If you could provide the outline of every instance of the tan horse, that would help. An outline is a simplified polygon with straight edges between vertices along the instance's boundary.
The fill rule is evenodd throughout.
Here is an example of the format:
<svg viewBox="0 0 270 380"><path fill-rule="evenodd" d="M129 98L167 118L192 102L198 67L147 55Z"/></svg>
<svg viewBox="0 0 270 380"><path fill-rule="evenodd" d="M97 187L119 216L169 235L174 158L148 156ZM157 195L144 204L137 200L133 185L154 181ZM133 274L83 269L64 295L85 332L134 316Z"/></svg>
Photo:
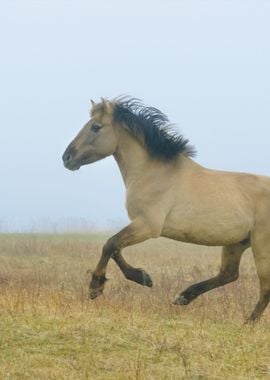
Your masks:
<svg viewBox="0 0 270 380"><path fill-rule="evenodd" d="M90 299L95 298L103 292L106 279L105 274L109 259L113 258L127 279L151 287L152 283L150 276L142 269L134 268L125 261L121 253L122 249L151 238L164 237L181 241L210 246L223 246L221 267L217 276L191 286L184 291L175 299L174 304L186 305L203 293L236 280L239 274L239 265L243 252L251 245L260 282L260 298L248 321L255 321L260 317L270 300L270 178L248 174L224 172L206 169L191 159L194 151L184 138L171 129L167 117L155 108L145 106L135 99L125 98L118 98L112 101L104 100L97 104L92 101L91 118L67 148L63 156L64 166L71 170L77 170L82 166L113 155L120 169L126 188L126 206L131 223L107 241L103 248L101 257L90 282Z"/></svg>

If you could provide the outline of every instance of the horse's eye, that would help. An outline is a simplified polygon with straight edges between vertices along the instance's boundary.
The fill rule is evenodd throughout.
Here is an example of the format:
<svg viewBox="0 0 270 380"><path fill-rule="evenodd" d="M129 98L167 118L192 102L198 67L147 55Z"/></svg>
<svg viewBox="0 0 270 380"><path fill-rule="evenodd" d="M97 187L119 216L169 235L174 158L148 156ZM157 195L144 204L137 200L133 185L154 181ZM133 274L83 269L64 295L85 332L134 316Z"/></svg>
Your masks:
<svg viewBox="0 0 270 380"><path fill-rule="evenodd" d="M99 131L102 127L101 126L97 124L93 124L91 128L91 130L95 132L95 133L99 132Z"/></svg>

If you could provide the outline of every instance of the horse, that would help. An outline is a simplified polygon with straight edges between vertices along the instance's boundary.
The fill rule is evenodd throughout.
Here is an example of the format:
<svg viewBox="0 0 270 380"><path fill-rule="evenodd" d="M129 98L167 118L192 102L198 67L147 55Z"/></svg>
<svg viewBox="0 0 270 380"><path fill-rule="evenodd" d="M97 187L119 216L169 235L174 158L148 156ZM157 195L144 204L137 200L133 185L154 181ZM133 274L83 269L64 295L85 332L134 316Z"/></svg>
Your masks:
<svg viewBox="0 0 270 380"><path fill-rule="evenodd" d="M83 165L87 165L112 155L118 164L126 189L126 207L130 221L128 225L109 239L103 247L101 257L92 275L89 288L89 296L91 300L102 294L106 280L106 270L108 262L112 258L127 279L152 288L152 279L145 270L131 266L123 257L121 252L124 248L144 241L151 238L165 237L174 240L208 246L222 246L221 266L217 276L190 286L178 295L173 302L176 305L186 305L205 292L237 280L239 276L239 266L242 255L247 248L251 247L256 265L260 288L259 300L247 321L252 322L258 321L270 301L270 178L253 174L239 173L211 170L200 165L194 160L195 148L170 123L167 116L157 109L143 104L140 100L129 97L119 97L111 100L102 98L98 103L91 101L90 119L66 149L62 158L65 167L70 170L77 170Z"/></svg>

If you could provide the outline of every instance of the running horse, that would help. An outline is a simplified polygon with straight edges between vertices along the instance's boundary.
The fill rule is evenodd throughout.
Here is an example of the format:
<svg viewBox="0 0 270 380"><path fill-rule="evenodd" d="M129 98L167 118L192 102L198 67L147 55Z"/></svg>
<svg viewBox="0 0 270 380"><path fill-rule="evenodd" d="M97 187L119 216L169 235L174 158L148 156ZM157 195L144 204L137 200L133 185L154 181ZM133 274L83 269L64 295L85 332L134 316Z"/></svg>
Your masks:
<svg viewBox="0 0 270 380"><path fill-rule="evenodd" d="M100 259L93 273L90 283L90 298L93 299L102 294L106 280L106 270L108 261L112 258L128 280L133 281L152 288L152 278L142 269L132 267L123 257L121 252L123 248L139 243L151 238L164 237L180 241L209 246L223 246L222 251L221 266L218 274L214 277L191 286L179 294L173 302L177 305L186 305L205 292L236 280L239 275L239 265L243 253L248 247L252 248L260 284L260 294L258 303L247 321L257 321L270 301L270 178L258 175L211 170L203 167L192 159L195 152L189 142L172 127L166 115L155 108L146 106L136 99L123 97L111 100L103 99L97 103L91 100L92 106L90 119L67 148L63 155L63 163L68 170L77 170L83 166L113 155L119 167L126 189L126 206L130 220L129 224L105 243Z"/></svg>

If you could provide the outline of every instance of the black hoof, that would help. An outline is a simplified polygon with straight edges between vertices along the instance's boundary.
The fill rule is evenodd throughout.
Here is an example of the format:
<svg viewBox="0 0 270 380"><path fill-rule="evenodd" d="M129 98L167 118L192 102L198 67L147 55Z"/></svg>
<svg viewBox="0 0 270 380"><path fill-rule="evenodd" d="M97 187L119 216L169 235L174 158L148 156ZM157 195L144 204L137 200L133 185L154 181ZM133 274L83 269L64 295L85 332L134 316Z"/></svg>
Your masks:
<svg viewBox="0 0 270 380"><path fill-rule="evenodd" d="M189 300L182 295L178 297L173 301L174 306L175 305L188 305L190 302L190 300Z"/></svg>
<svg viewBox="0 0 270 380"><path fill-rule="evenodd" d="M105 277L105 275L99 276L95 276L97 275L93 274L92 277L89 287L89 298L92 300L96 298L102 294L103 292L105 283L107 280Z"/></svg>
<svg viewBox="0 0 270 380"><path fill-rule="evenodd" d="M252 316L251 316L245 320L244 325L245 326L250 326L254 325L258 322L259 318L256 318Z"/></svg>
<svg viewBox="0 0 270 380"><path fill-rule="evenodd" d="M151 278L143 269L142 272L142 280L141 284L144 286L151 287L153 286L153 283Z"/></svg>
<svg viewBox="0 0 270 380"><path fill-rule="evenodd" d="M89 299L93 300L94 299L101 295L102 293L102 291L93 289L90 289L89 294Z"/></svg>

